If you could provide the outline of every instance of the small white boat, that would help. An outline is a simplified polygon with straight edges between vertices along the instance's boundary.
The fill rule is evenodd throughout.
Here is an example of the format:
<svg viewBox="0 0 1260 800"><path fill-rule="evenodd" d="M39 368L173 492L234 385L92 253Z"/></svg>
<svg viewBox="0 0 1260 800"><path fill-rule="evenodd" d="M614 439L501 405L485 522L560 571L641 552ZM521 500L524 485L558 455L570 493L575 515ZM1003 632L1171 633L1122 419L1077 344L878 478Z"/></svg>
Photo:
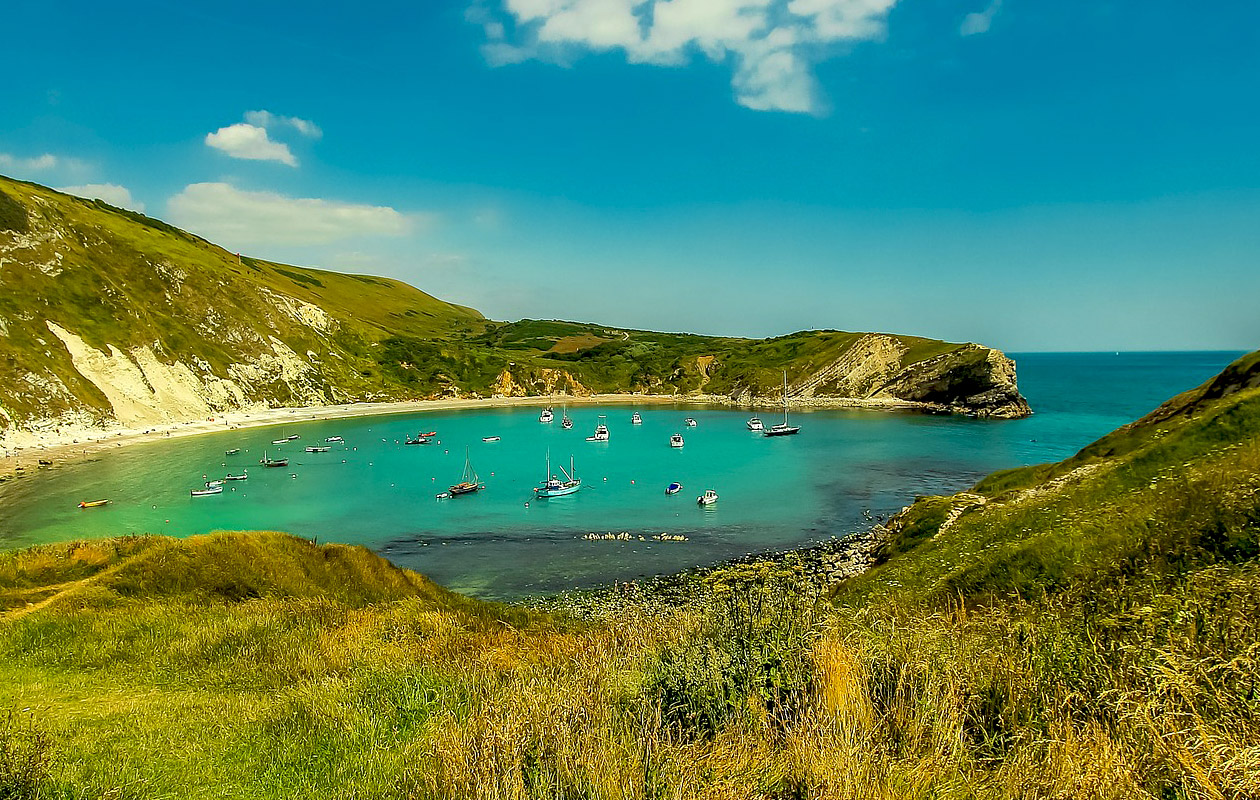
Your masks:
<svg viewBox="0 0 1260 800"><path fill-rule="evenodd" d="M539 414L539 423L551 423L554 418L554 413L551 407L547 407Z"/></svg>
<svg viewBox="0 0 1260 800"><path fill-rule="evenodd" d="M754 416L748 420L746 424L749 431L760 432L764 430L763 423L759 417Z"/></svg>
<svg viewBox="0 0 1260 800"><path fill-rule="evenodd" d="M236 455L240 453L240 448L234 448L225 451L225 456L229 456Z"/></svg>
<svg viewBox="0 0 1260 800"><path fill-rule="evenodd" d="M191 496L196 497L221 494L223 491L222 485L201 489L195 489L190 492Z"/></svg>
<svg viewBox="0 0 1260 800"><path fill-rule="evenodd" d="M635 425L642 424L642 418L639 412L636 411L632 414L631 423Z"/></svg>
<svg viewBox="0 0 1260 800"><path fill-rule="evenodd" d="M300 435L296 434L292 434L287 437L287 440L292 441L293 441L297 440L301 438Z"/></svg>
<svg viewBox="0 0 1260 800"><path fill-rule="evenodd" d="M248 478L247 470L244 470L242 474L238 475L228 474L224 476L224 481L234 481L247 480Z"/></svg>
<svg viewBox="0 0 1260 800"><path fill-rule="evenodd" d="M680 482L672 482L665 488L665 495L671 495L676 494L682 490L683 486Z"/></svg>
<svg viewBox="0 0 1260 800"><path fill-rule="evenodd" d="M216 480L205 481L205 487L208 488L222 487L224 483L224 479L220 479Z"/></svg>
<svg viewBox="0 0 1260 800"><path fill-rule="evenodd" d="M709 489L696 499L699 506L708 506L718 501L718 495L715 490Z"/></svg>
<svg viewBox="0 0 1260 800"><path fill-rule="evenodd" d="M497 442L501 440L501 436L488 436L482 438L482 442Z"/></svg>
<svg viewBox="0 0 1260 800"><path fill-rule="evenodd" d="M284 439L273 440L270 442L274 445L281 445L286 444L291 440L286 438Z"/></svg>
<svg viewBox="0 0 1260 800"><path fill-rule="evenodd" d="M322 453L331 451L332 448L328 446L308 446L304 448L304 452L311 453Z"/></svg>
<svg viewBox="0 0 1260 800"><path fill-rule="evenodd" d="M696 427L697 423L695 419L689 417L685 419L685 427Z"/></svg>
<svg viewBox="0 0 1260 800"><path fill-rule="evenodd" d="M573 428L574 424L572 419L567 414L567 409L562 405L562 428L566 430Z"/></svg>
<svg viewBox="0 0 1260 800"><path fill-rule="evenodd" d="M344 443L344 438L341 436L331 436L324 439L325 443Z"/></svg>
<svg viewBox="0 0 1260 800"><path fill-rule="evenodd" d="M606 425L602 421L605 417L605 415L600 415L598 419L602 420L596 426L594 433L591 437L587 437L587 441L592 441L599 442L608 441L610 437L609 431Z"/></svg>
<svg viewBox="0 0 1260 800"><path fill-rule="evenodd" d="M679 433L673 433L670 438L670 446L674 448L682 448L684 445L684 441L683 436Z"/></svg>

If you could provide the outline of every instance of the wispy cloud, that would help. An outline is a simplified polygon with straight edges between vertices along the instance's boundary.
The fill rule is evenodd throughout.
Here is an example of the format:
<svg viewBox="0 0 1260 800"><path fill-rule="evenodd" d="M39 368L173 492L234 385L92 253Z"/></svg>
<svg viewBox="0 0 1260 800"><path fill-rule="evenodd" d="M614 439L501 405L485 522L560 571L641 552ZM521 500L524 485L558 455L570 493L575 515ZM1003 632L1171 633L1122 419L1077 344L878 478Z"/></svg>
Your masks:
<svg viewBox="0 0 1260 800"><path fill-rule="evenodd" d="M0 169L14 170L25 172L36 172L52 170L62 164L63 160L57 156L47 153L37 156L24 158L5 153L0 153Z"/></svg>
<svg viewBox="0 0 1260 800"><path fill-rule="evenodd" d="M387 206L346 203L318 198L297 198L271 192L241 190L227 183L191 183L168 201L168 213L174 223L227 246L235 248L263 245L318 245L355 237L403 236L428 220L424 215L405 214Z"/></svg>
<svg viewBox="0 0 1260 800"><path fill-rule="evenodd" d="M682 66L697 53L716 63L730 62L733 67L732 85L737 103L752 109L795 112L817 112L821 104L812 67L846 43L883 38L889 11L898 0L501 0L506 27L483 5L469 15L469 20L482 26L487 38L482 53L490 64L502 65L532 58L562 63L583 52L622 50L630 62Z"/></svg>
<svg viewBox="0 0 1260 800"><path fill-rule="evenodd" d="M115 206L141 212L145 210L144 203L134 200L130 191L125 187L117 184L106 183L102 184L89 184L61 187L58 191L88 199L98 199Z"/></svg>
<svg viewBox="0 0 1260 800"><path fill-rule="evenodd" d="M986 33L990 30L993 19L1002 7L1003 0L991 0L990 4L982 11L970 13L964 17L959 29L959 35L968 36Z"/></svg>
<svg viewBox="0 0 1260 800"><path fill-rule="evenodd" d="M266 129L247 123L236 123L206 135L205 140L206 145L219 150L234 158L250 160L276 161L292 167L298 166L298 161L287 145L270 139Z"/></svg>
<svg viewBox="0 0 1260 800"><path fill-rule="evenodd" d="M265 110L257 110L255 111L247 111L244 115L245 121L255 126L267 129L291 127L304 136L316 139L322 137L322 130L313 122L298 117L278 115Z"/></svg>

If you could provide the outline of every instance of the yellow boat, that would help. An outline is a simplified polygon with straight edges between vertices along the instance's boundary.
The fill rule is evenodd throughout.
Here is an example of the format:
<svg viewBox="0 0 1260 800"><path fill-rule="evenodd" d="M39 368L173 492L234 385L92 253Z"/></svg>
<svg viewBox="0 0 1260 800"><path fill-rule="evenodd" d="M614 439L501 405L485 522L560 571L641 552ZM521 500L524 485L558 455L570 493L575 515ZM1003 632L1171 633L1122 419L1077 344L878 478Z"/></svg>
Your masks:
<svg viewBox="0 0 1260 800"><path fill-rule="evenodd" d="M111 501L107 499L102 499L100 500L79 502L78 507L82 509L87 508L100 507L109 504Z"/></svg>

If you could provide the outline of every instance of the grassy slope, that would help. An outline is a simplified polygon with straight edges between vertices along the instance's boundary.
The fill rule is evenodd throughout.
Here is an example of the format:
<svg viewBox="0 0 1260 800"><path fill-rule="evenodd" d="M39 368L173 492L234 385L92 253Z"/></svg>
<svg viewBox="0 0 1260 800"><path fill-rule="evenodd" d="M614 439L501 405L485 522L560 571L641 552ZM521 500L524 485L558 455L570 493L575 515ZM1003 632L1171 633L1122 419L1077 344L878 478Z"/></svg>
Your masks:
<svg viewBox="0 0 1260 800"><path fill-rule="evenodd" d="M1057 465L991 476L969 494L917 502L879 567L845 583L823 603L792 562L738 565L693 580L683 595L609 595L582 606L587 623L460 600L355 548L321 548L279 535L188 540L141 539L25 551L0 562L8 620L0 624L0 704L18 712L0 727L0 789L26 766L27 784L91 796L119 786L125 796L571 797L632 798L1260 797L1260 561L1260 388L1253 354L1215 380ZM940 530L951 508L974 507Z"/></svg>

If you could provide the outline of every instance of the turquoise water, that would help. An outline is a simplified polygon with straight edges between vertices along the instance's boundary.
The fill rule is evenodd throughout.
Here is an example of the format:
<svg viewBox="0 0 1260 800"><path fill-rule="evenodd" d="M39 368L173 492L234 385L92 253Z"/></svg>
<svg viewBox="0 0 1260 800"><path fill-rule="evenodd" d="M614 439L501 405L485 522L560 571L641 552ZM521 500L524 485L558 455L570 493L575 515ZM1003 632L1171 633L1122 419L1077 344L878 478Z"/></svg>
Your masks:
<svg viewBox="0 0 1260 800"><path fill-rule="evenodd" d="M745 553L792 547L850 533L865 526L865 516L893 513L921 494L959 490L994 469L1058 459L1212 376L1239 353L1126 353L1017 355L1021 388L1037 412L1026 420L998 421L881 412L811 411L792 415L804 429L799 437L765 438L746 431L748 412L690 406L572 407L573 430L537 422L538 408L410 414L260 428L136 446L0 487L0 548L72 538L148 532L185 536L220 529L279 529L318 539L364 544L457 590L501 598L627 579L711 563ZM535 500L530 489L542 480L548 451L555 465L573 460L584 490L569 497ZM466 454L488 488L478 494L439 501L435 495L460 478ZM204 480L248 468L250 480L226 484L224 495L193 499L188 493ZM327 454L306 454L301 449L336 434L347 440ZM292 458L289 468L264 469L257 463L265 450ZM584 441L604 413L612 438L604 444ZM436 429L440 444L405 446L407 435ZM706 487L719 491L721 501L705 510L694 502ZM77 502L103 497L114 502L104 509L79 510ZM587 540L583 535L628 532L629 540ZM278 448L269 442L292 432L303 438ZM686 437L681 450L668 446L674 431ZM662 492L672 480L685 485L674 497ZM686 536L686 541L653 541L661 533ZM642 413L643 425L629 422L634 409ZM684 428L686 416L696 418L698 427Z"/></svg>

